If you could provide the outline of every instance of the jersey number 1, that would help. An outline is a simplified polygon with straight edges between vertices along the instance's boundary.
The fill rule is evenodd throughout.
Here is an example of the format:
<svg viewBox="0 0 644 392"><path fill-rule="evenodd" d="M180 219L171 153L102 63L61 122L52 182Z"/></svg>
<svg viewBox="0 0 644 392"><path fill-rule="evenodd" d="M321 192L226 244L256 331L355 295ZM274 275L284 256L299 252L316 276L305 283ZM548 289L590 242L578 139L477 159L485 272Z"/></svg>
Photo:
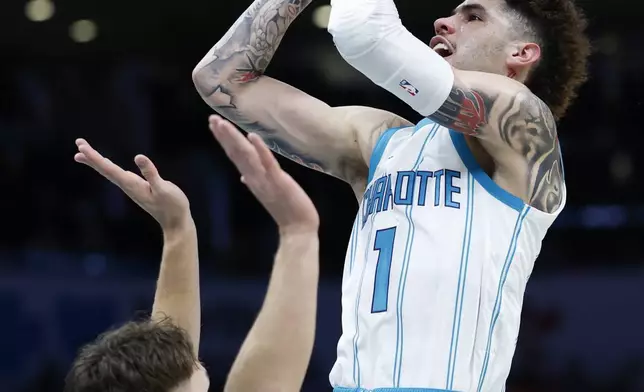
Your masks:
<svg viewBox="0 0 644 392"><path fill-rule="evenodd" d="M375 236L374 250L379 252L376 267L372 305L372 313L387 312L388 295L391 266L396 229L396 227L390 227L390 228L378 230Z"/></svg>

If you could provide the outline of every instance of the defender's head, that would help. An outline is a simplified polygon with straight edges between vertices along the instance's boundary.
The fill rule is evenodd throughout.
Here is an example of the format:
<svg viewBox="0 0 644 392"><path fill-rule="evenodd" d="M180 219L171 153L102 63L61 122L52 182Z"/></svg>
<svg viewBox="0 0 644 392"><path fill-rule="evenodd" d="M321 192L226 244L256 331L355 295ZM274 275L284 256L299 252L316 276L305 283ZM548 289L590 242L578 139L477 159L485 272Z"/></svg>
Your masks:
<svg viewBox="0 0 644 392"><path fill-rule="evenodd" d="M130 322L119 328L102 334L92 343L82 348L66 378L65 392L100 392L107 391L130 392L208 392L209 382L205 370L194 356L192 345L186 332L167 321L157 322Z"/></svg>
<svg viewBox="0 0 644 392"><path fill-rule="evenodd" d="M560 118L576 95L579 87L587 78L587 59L590 53L590 44L584 33L586 22L582 13L571 0L467 0L456 8L452 16L436 20L434 27L437 35L430 42L431 47L457 69L486 72L506 75L523 83L549 106L556 118Z"/></svg>

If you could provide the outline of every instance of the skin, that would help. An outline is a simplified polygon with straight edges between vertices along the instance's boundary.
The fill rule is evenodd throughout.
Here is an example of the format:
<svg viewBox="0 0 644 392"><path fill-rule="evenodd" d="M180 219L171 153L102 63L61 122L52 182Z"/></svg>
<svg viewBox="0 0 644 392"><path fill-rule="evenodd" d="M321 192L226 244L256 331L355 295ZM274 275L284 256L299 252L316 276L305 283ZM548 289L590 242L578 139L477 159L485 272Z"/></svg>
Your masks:
<svg viewBox="0 0 644 392"><path fill-rule="evenodd" d="M446 60L454 67L455 81L450 98L431 118L437 123L466 134L468 143L476 159L497 184L539 210L552 213L561 205L563 180L554 118L548 108L522 84L541 55L539 44L532 41L529 32L516 32L517 16L506 11L501 0L469 0L459 6L451 17L438 19L435 24L436 34L450 41L456 48L456 52ZM331 107L295 88L263 75L288 27L311 0L257 0L194 69L193 80L202 98L216 111L246 131L258 133L272 150L308 167L333 175L350 183L360 199L365 187L369 160L374 144L383 131L391 127L411 125L409 121L379 109L360 107Z"/></svg>
<svg viewBox="0 0 644 392"><path fill-rule="evenodd" d="M522 22L517 15L508 14L500 0L466 1L457 7L451 17L437 19L434 25L436 34L447 39L455 49L454 53L445 59L456 69L470 72L461 72L446 104L429 118L454 129L468 134L468 144L483 167L497 166L487 170L496 182L534 207L545 212L554 212L562 202L563 171L554 117L547 106L522 85L513 81L524 82L533 66L540 58L540 47L535 43L521 40L531 32L523 30L516 31L517 24ZM464 123L455 118L471 112L470 107L477 102L482 102L488 116L472 115L476 120L483 120L478 128ZM455 117L448 108L450 104L456 104L460 113ZM480 73L494 74L492 78ZM485 164L491 160L493 165Z"/></svg>
<svg viewBox="0 0 644 392"><path fill-rule="evenodd" d="M142 175L126 171L103 156L84 139L76 139L78 151L74 157L75 161L87 165L117 186L133 201L152 216L161 226L164 238L163 254L151 316L152 321L170 318L171 322L188 332L194 352L194 357L198 358L201 324L198 251L196 229L191 214L187 197L176 185L162 178L152 161L144 155L137 155L134 160ZM209 387L209 379L204 367L200 365L192 374L191 378L175 388L170 392L207 392Z"/></svg>
<svg viewBox="0 0 644 392"><path fill-rule="evenodd" d="M210 116L209 125L211 131L240 173L242 181L270 214L278 226L280 237L266 296L257 318L248 334L230 371L224 391L229 392L263 391L270 392L293 392L301 390L312 352L315 333L319 268L319 216L311 200L297 183L280 166L275 157L257 134L249 134L247 139L231 124L217 116Z"/></svg>
<svg viewBox="0 0 644 392"><path fill-rule="evenodd" d="M241 135L232 124L216 116L211 116L209 123L210 130L241 174L242 181L271 215L279 228L280 241L264 303L234 362L224 389L229 392L243 391L292 392L301 390L312 352L315 332L319 267L319 216L311 200L290 175L283 171L274 156L259 136L252 134L247 138ZM136 203L158 221L164 232L164 254L152 312L152 320L169 318L172 322L188 331L197 359L200 334L200 312L196 230L190 213L188 199L177 186L161 178L156 168L149 158L137 154L135 161L142 175L124 170L97 152L83 139L78 139L75 160L90 167L116 185ZM199 365L192 377L169 392L208 392L209 378L203 366Z"/></svg>

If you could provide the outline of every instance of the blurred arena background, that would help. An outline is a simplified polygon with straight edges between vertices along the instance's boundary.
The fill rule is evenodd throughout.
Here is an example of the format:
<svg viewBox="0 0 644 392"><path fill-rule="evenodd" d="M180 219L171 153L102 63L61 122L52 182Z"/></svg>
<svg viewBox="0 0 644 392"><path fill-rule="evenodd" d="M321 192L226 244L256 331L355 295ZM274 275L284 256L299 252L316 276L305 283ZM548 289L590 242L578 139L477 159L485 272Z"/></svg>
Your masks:
<svg viewBox="0 0 644 392"><path fill-rule="evenodd" d="M150 308L160 255L161 235L156 223L105 180L73 161L75 137L85 137L114 161L132 168L135 153L146 153L156 161L163 175L183 188L189 196L200 234L204 320L201 353L211 376L212 391L221 390L228 368L261 303L276 244L275 228L262 209L238 181L238 176L206 129L209 109L193 88L190 71L251 1L3 0L0 4L0 212L2 219L0 242L0 392L61 391L64 373L79 346L94 338L97 333ZM637 2L586 0L581 3L589 16L595 51L591 64L591 78L560 128L569 195L568 205L547 237L527 290L522 327L507 391L644 391L644 155L641 151L644 138L644 31ZM315 1L290 30L267 72L333 105L362 104L388 109L414 120L418 116L383 90L378 89L342 61L324 27L329 3ZM336 340L340 333L340 279L346 246L357 205L349 188L339 181L280 160L312 196L322 216L322 276L316 346L304 391L329 391L327 376L334 359ZM433 20L457 6L457 0L397 0L403 21L417 36L428 40L433 34Z"/></svg>

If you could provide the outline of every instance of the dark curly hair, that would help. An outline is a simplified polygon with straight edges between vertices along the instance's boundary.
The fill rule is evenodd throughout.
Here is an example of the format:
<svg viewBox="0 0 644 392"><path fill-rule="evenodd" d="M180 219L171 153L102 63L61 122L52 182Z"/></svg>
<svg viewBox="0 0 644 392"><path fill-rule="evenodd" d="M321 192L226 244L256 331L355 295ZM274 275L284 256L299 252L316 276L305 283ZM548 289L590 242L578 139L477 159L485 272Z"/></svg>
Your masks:
<svg viewBox="0 0 644 392"><path fill-rule="evenodd" d="M529 31L533 34L540 45L542 53L541 59L535 68L530 74L525 84L532 92L547 104L556 119L560 119L565 113L569 106L576 97L578 89L587 80L587 64L591 49L589 40L585 34L587 23L583 13L575 4L573 0L505 0L506 6L519 15L520 22L527 22Z"/></svg>
<svg viewBox="0 0 644 392"><path fill-rule="evenodd" d="M189 379L198 366L198 362L193 353L193 347L186 332L173 324L168 320L152 321L130 322L117 329L103 333L94 341L81 349L65 380L65 392L103 392L108 391L131 392L167 392Z"/></svg>

